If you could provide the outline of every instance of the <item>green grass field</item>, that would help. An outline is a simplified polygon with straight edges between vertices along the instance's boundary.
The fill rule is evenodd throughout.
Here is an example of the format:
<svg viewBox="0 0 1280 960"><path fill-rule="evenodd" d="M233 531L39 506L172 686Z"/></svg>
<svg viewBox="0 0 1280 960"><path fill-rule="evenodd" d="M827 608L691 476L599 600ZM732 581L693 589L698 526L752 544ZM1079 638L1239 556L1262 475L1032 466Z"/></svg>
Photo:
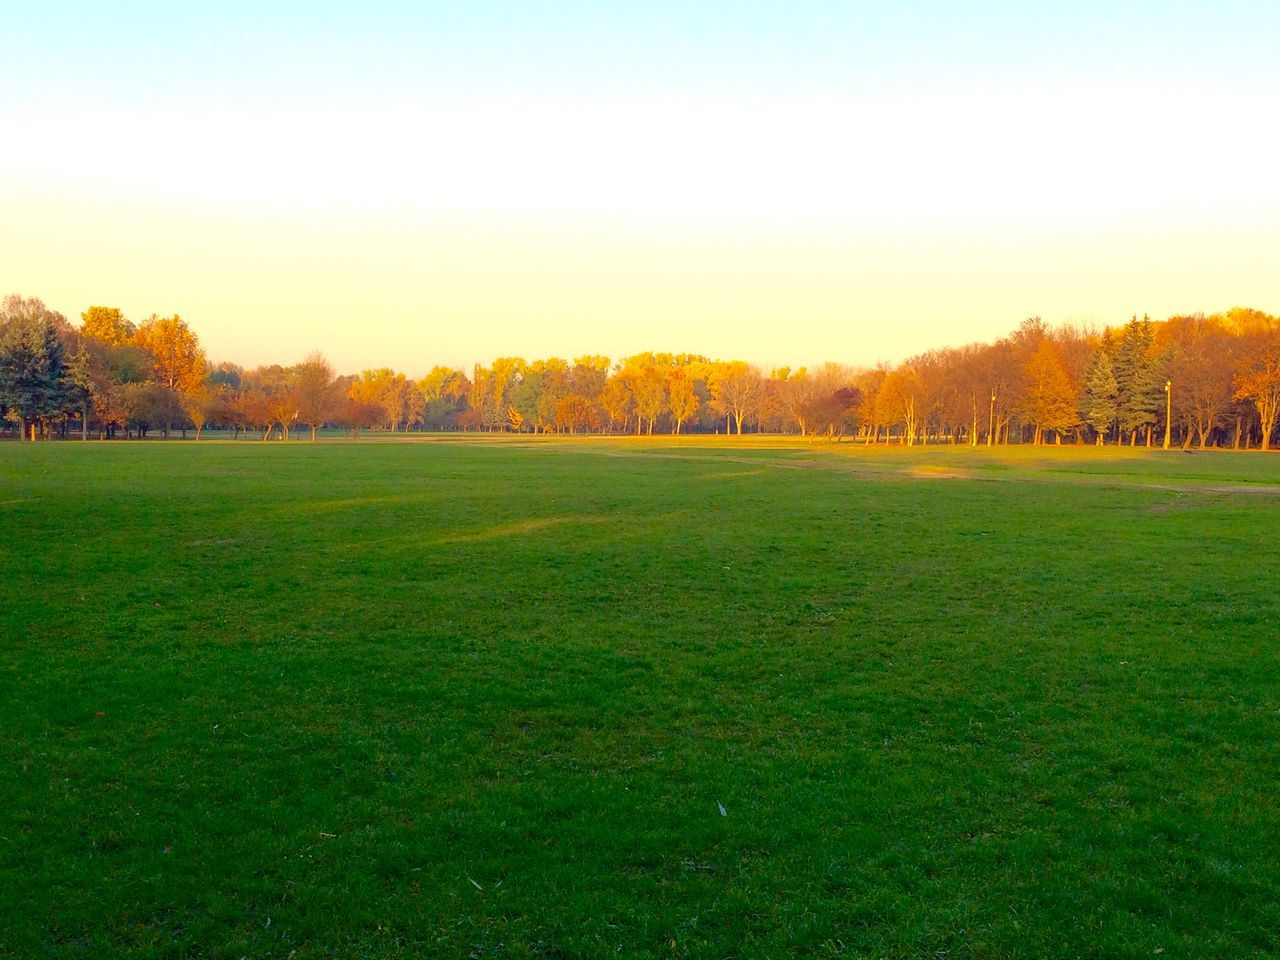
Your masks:
<svg viewBox="0 0 1280 960"><path fill-rule="evenodd" d="M7 444L0 448L0 561L0 955L8 957L1244 957L1280 952L1280 456L1077 449L865 449L852 444L654 440L538 442Z"/></svg>

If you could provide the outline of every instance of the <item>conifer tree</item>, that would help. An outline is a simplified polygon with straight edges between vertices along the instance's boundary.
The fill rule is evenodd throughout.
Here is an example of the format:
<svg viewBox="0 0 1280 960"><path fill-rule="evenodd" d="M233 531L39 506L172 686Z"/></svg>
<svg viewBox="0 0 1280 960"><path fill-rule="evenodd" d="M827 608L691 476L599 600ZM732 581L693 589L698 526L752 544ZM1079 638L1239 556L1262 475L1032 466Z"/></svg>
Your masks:
<svg viewBox="0 0 1280 960"><path fill-rule="evenodd" d="M1117 415L1121 432L1130 434L1131 443L1135 443L1138 430L1155 426L1163 403L1163 383L1158 375L1155 362L1150 353L1154 337L1151 322L1145 315L1141 322L1135 317L1125 326L1120 343L1112 362L1113 371L1117 386Z"/></svg>
<svg viewBox="0 0 1280 960"><path fill-rule="evenodd" d="M31 316L12 320L0 328L0 404L10 409L19 419L21 433L25 434L27 425L31 424L33 437L35 421L59 415L69 398L62 344L54 324L47 318Z"/></svg>
<svg viewBox="0 0 1280 960"><path fill-rule="evenodd" d="M1096 431L1098 444L1102 445L1105 435L1117 419L1117 382L1114 374L1110 355L1105 346L1100 345L1094 352L1086 369L1081 395L1080 410L1081 418Z"/></svg>

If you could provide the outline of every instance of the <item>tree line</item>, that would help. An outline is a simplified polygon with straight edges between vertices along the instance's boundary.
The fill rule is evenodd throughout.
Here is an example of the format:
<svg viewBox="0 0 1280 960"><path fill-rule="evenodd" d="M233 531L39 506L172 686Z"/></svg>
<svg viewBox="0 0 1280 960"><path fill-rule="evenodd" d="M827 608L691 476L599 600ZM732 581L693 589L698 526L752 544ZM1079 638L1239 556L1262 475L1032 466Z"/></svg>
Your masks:
<svg viewBox="0 0 1280 960"><path fill-rule="evenodd" d="M1034 316L997 341L927 351L895 365L856 368L830 363L814 368L764 370L741 360L714 360L700 355L645 352L617 360L591 354L570 360L503 357L467 371L438 365L419 380L387 367L339 376L318 352L291 366L267 365L251 369L208 361L195 333L177 314L133 323L116 307L90 306L77 326L39 301L11 294L0 306L0 421L16 437L138 437L219 427L239 436L288 439L299 429L342 428L357 437L361 431L462 430L545 433L793 433L902 444L1110 443L1270 449L1280 410L1280 318L1247 307L1153 321L1147 317L1099 330L1070 325L1051 327Z"/></svg>

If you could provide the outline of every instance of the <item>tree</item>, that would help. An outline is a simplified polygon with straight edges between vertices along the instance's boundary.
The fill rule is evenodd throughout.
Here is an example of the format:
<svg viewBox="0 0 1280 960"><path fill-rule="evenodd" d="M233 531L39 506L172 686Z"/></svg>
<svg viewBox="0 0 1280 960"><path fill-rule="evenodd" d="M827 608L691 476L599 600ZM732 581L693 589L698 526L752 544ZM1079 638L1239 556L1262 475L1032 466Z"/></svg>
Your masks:
<svg viewBox="0 0 1280 960"><path fill-rule="evenodd" d="M740 360L713 364L708 380L713 408L726 417L726 432L728 432L728 419L731 418L737 434L741 435L744 421L756 415L765 391L765 380L759 369Z"/></svg>
<svg viewBox="0 0 1280 960"><path fill-rule="evenodd" d="M652 365L646 365L634 374L631 380L631 390L634 397L635 409L638 419L637 431L641 422L647 421L647 432L652 435L656 420L667 410L667 393L663 375L658 368Z"/></svg>
<svg viewBox="0 0 1280 960"><path fill-rule="evenodd" d="M153 358L153 374L157 382L176 393L194 393L200 389L208 378L208 366L197 337L178 315L161 319L154 314L134 332L132 343L147 352ZM166 421L162 427L167 438L173 421ZM163 408L179 410L180 406L176 403Z"/></svg>
<svg viewBox="0 0 1280 960"><path fill-rule="evenodd" d="M153 315L138 328L133 337L133 343L148 352L153 359L154 379L171 389L192 388L207 377L207 365L197 337L177 314L163 319Z"/></svg>
<svg viewBox="0 0 1280 960"><path fill-rule="evenodd" d="M1159 376L1155 361L1151 354L1153 334L1151 321L1145 315L1142 322L1133 317L1123 330L1120 343L1113 357L1113 370L1117 385L1117 412L1121 432L1129 434L1131 445L1135 443L1139 431L1145 428L1150 442L1150 432L1156 423L1164 404L1163 379Z"/></svg>
<svg viewBox="0 0 1280 960"><path fill-rule="evenodd" d="M263 440L269 440L277 423L281 428L281 439L288 441L290 428L299 418L299 401L295 390L296 374L295 368L286 369L277 364L261 366L243 375L241 392L244 414L247 422L264 430Z"/></svg>
<svg viewBox="0 0 1280 960"><path fill-rule="evenodd" d="M887 425L899 423L903 425L903 440L909 447L915 443L919 420L917 407L920 384L915 370L907 363L887 373L877 396L878 411L875 419Z"/></svg>
<svg viewBox="0 0 1280 960"><path fill-rule="evenodd" d="M673 423L673 433L679 434L682 425L697 413L700 401L695 389L695 382L686 369L677 367L669 372L667 380L668 401Z"/></svg>
<svg viewBox="0 0 1280 960"><path fill-rule="evenodd" d="M342 401L338 412L336 416L339 423L343 424L350 432L352 439L359 439L360 431L365 428L372 428L380 422L382 417L382 410L380 406L348 394Z"/></svg>
<svg viewBox="0 0 1280 960"><path fill-rule="evenodd" d="M804 409L805 422L812 432L826 431L828 435L843 434L846 427L855 419L860 397L858 389L853 385L854 373L849 369L833 363L825 363L810 375L811 383L810 395Z"/></svg>
<svg viewBox="0 0 1280 960"><path fill-rule="evenodd" d="M1186 427L1188 446L1195 433L1200 449L1206 447L1211 434L1224 424L1233 400L1232 374L1239 355L1238 337L1231 336L1224 327L1220 316L1210 317L1198 315L1170 317L1162 331L1170 358L1168 374L1171 383L1173 411Z"/></svg>
<svg viewBox="0 0 1280 960"><path fill-rule="evenodd" d="M191 422L195 431L195 439L198 441L205 426L216 414L219 408L219 394L208 381L180 393L180 404L182 410Z"/></svg>
<svg viewBox="0 0 1280 960"><path fill-rule="evenodd" d="M457 417L465 408L466 401L472 386L463 371L437 365L417 384L424 403L423 421L426 426L442 428L457 425Z"/></svg>
<svg viewBox="0 0 1280 960"><path fill-rule="evenodd" d="M1046 430L1064 431L1075 425L1077 419L1075 410L1077 399L1073 386L1055 346L1047 337L1040 344L1025 366L1026 391L1024 398L1024 412L1035 426L1033 444L1040 445Z"/></svg>
<svg viewBox="0 0 1280 960"><path fill-rule="evenodd" d="M610 363L609 358L601 355L588 355L575 358L568 377L569 385L573 392L594 402L598 399L607 382Z"/></svg>
<svg viewBox="0 0 1280 960"><path fill-rule="evenodd" d="M1258 412L1261 431L1261 450L1270 450L1270 442L1275 430L1280 408L1280 335L1270 338L1271 342L1265 345L1253 362L1243 366L1234 379L1236 400L1247 400L1253 403Z"/></svg>
<svg viewBox="0 0 1280 960"><path fill-rule="evenodd" d="M379 407L383 411L382 424L394 432L405 419L408 408L408 381L404 374L398 373L390 368L380 368L375 370L365 370L349 389L349 395L362 403Z"/></svg>
<svg viewBox="0 0 1280 960"><path fill-rule="evenodd" d="M136 327L124 317L119 308L100 306L91 306L81 314L82 324L81 333L85 336L111 347L117 347L131 340L136 333Z"/></svg>
<svg viewBox="0 0 1280 960"><path fill-rule="evenodd" d="M69 358L64 376L67 396L81 416L81 440L87 439L89 413L93 406L93 394L95 386L91 362L91 356L82 340L80 350Z"/></svg>
<svg viewBox="0 0 1280 960"><path fill-rule="evenodd" d="M803 437L808 431L807 415L809 403L812 398L812 386L806 369L802 367L793 372L787 366L774 371L769 384L769 388L778 409L786 419L794 423Z"/></svg>
<svg viewBox="0 0 1280 960"><path fill-rule="evenodd" d="M17 422L20 435L35 439L38 423L62 413L69 397L63 346L53 318L38 301L19 301L19 310L8 310L14 298L9 298L0 328L0 403Z"/></svg>
<svg viewBox="0 0 1280 960"><path fill-rule="evenodd" d="M1105 346L1099 345L1092 356L1086 369L1084 382L1080 397L1079 411L1081 419L1095 430L1098 444L1102 446L1106 434L1117 419L1117 384L1113 371L1110 356Z"/></svg>
<svg viewBox="0 0 1280 960"><path fill-rule="evenodd" d="M571 434L590 427L595 417L594 409L591 403L587 398L580 395L571 394L561 398L557 405L555 416L555 424L562 429L568 429Z"/></svg>
<svg viewBox="0 0 1280 960"><path fill-rule="evenodd" d="M620 376L614 376L607 381L600 394L599 400L602 408L609 419L611 431L616 423L621 423L624 430L631 415L634 399L625 379Z"/></svg>
<svg viewBox="0 0 1280 960"><path fill-rule="evenodd" d="M333 418L340 408L341 396L337 390L333 369L319 352L314 352L293 369L293 390L296 403L298 420L310 427L312 442L316 440L319 426Z"/></svg>
<svg viewBox="0 0 1280 960"><path fill-rule="evenodd" d="M182 414L178 393L161 382L128 383L122 387L123 406L127 410L125 425L136 430L139 438L144 438L151 429L162 427L167 430L169 425Z"/></svg>

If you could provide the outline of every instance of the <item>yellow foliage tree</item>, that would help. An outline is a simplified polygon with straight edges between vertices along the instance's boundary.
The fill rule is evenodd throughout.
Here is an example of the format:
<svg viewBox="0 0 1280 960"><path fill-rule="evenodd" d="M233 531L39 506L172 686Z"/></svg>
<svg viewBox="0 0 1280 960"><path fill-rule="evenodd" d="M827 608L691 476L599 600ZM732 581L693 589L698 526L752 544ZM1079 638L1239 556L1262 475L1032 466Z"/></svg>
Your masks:
<svg viewBox="0 0 1280 960"><path fill-rule="evenodd" d="M1024 411L1035 427L1033 443L1041 444L1045 430L1065 431L1078 423L1077 406L1077 393L1058 353L1052 342L1046 338L1041 343L1025 365L1026 391L1024 399Z"/></svg>
<svg viewBox="0 0 1280 960"><path fill-rule="evenodd" d="M683 424L697 413L701 401L695 390L695 380L685 368L673 368L668 375L668 403L673 423L673 433L679 434Z"/></svg>
<svg viewBox="0 0 1280 960"><path fill-rule="evenodd" d="M163 319L153 315L139 327L131 341L153 357L155 380L170 388L185 392L193 390L206 380L207 363L197 337L177 314Z"/></svg>
<svg viewBox="0 0 1280 960"><path fill-rule="evenodd" d="M91 306L81 314L82 322L81 335L113 347L117 347L129 341L136 332L134 325L125 319L120 309L106 306Z"/></svg>

